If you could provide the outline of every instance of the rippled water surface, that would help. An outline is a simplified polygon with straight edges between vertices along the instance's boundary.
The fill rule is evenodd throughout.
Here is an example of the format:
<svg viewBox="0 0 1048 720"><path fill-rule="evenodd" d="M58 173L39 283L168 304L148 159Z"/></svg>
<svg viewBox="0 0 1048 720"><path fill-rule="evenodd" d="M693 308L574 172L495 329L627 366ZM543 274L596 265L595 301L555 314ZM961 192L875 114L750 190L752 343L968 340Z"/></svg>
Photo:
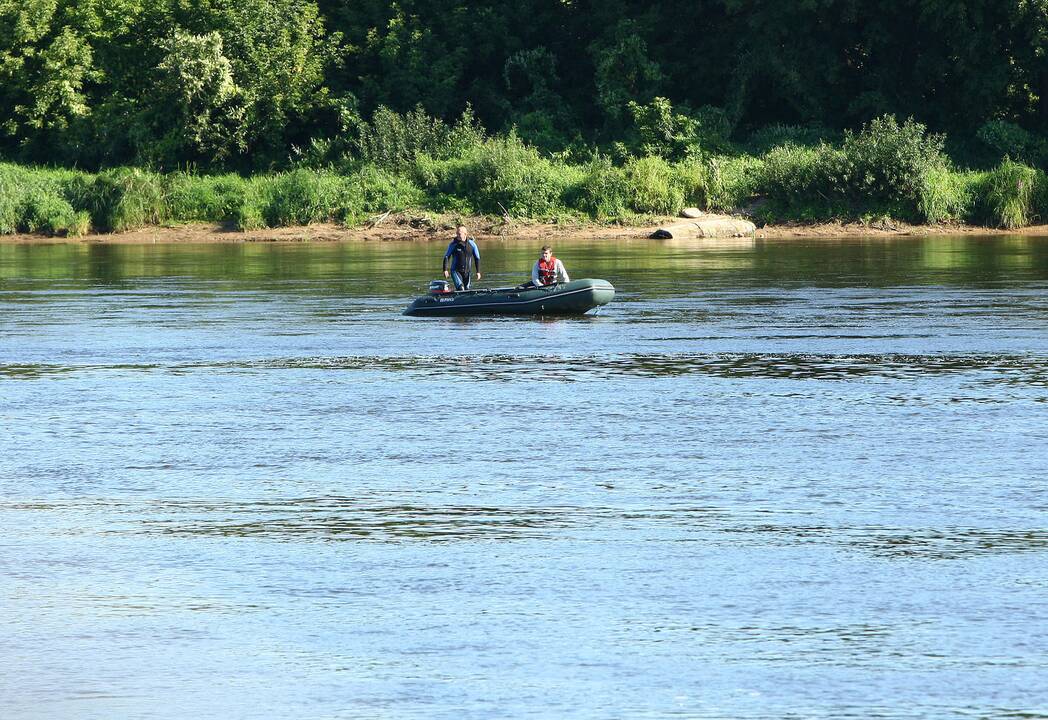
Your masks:
<svg viewBox="0 0 1048 720"><path fill-rule="evenodd" d="M0 245L0 718L34 718L1022 718L1048 714L1048 239L968 237L849 241L560 242L556 251L574 277L606 277L620 293L598 316L570 319L411 319L398 313L439 270L438 244ZM516 283L530 266L535 247L484 242L485 284Z"/></svg>

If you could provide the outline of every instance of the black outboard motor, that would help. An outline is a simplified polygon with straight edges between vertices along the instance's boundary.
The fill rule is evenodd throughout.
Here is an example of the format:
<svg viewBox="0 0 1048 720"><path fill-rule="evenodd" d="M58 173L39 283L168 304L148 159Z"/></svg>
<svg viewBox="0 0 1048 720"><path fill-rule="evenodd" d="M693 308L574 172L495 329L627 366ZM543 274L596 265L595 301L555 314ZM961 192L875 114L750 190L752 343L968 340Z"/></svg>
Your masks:
<svg viewBox="0 0 1048 720"><path fill-rule="evenodd" d="M445 280L432 280L429 285L429 293L436 295L447 294L451 292L451 287L449 282Z"/></svg>

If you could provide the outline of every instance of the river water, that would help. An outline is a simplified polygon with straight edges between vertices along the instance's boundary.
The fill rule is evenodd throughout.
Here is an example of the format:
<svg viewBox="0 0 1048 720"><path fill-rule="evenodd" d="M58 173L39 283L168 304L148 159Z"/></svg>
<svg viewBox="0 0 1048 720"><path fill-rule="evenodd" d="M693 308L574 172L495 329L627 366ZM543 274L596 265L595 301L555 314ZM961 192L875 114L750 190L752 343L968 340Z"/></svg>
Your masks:
<svg viewBox="0 0 1048 720"><path fill-rule="evenodd" d="M619 294L598 316L569 319L411 319L398 313L440 271L437 244L0 245L0 718L73 718L1019 718L1048 714L1048 238L939 237L922 239L559 242L556 251L574 277L606 277ZM514 284L526 274L537 248L483 241L485 284Z"/></svg>

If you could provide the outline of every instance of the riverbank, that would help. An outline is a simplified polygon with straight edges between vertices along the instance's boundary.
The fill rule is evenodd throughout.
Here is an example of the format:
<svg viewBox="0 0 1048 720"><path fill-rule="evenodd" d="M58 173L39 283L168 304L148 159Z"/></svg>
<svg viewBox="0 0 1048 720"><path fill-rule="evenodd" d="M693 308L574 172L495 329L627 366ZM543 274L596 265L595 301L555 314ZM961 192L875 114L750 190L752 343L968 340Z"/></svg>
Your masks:
<svg viewBox="0 0 1048 720"><path fill-rule="evenodd" d="M88 244L167 244L339 242L437 242L449 239L453 234L452 225L446 222L420 222L419 218L403 216L374 225L350 227L332 223L325 223L241 231L224 224L196 223L168 226L150 226L118 233L91 233L80 236L60 237L23 233L0 236L0 244L48 244L65 243ZM1048 236L1048 225L1037 225L1011 230L958 224L918 225L885 222L869 224L854 223L788 224L763 226L755 231L754 239L891 237L957 235L986 235ZM674 218L656 218L650 223L626 226L591 223L563 223L557 224L513 222L507 224L484 217L463 218L473 234L484 240L523 242L555 242L559 239L603 239L613 241L647 238L659 226L678 219ZM696 239L696 243L717 241Z"/></svg>
<svg viewBox="0 0 1048 720"><path fill-rule="evenodd" d="M393 162L376 163L357 159L326 168L302 167L247 177L113 168L96 173L0 163L0 235L31 233L63 237L132 232L157 227L210 223L221 232L242 231L238 239L280 237L277 229L311 227L331 222L341 237L380 227L383 236L399 217L424 236L461 217L495 218L494 231L504 235L536 223L546 235L553 227L636 227L694 207L713 214L744 214L760 226L799 228L801 234L917 233L911 228L1027 228L1048 218L1048 176L1040 169L1005 160L991 170L956 168L942 150L942 138L926 135L924 126L884 117L836 145L801 146L785 143L758 156L741 152L729 155L689 154L672 160L657 154L628 155L615 160L596 151L588 161L548 157L513 136L479 139L444 158L417 152Z"/></svg>
<svg viewBox="0 0 1048 720"><path fill-rule="evenodd" d="M871 188L849 176L848 182L833 180L834 162L848 160L847 152L823 146L811 152L790 148L758 158L745 156L671 163L659 157L633 158L620 167L600 158L587 165L556 163L538 156L533 149L513 145L514 154L485 145L468 161L418 161L418 167L393 171L367 165L343 172L304 169L247 178L234 175L208 176L179 173L160 174L130 167L95 173L0 164L0 238L23 243L35 238L79 238L85 242L165 242L190 237L203 243L281 240L425 239L444 235L462 217L476 234L531 237L568 234L637 235L692 206L713 214L745 215L759 226L757 236L835 236L964 233L996 234L995 227L1034 235L1048 213L1048 179L1043 172L1008 161L989 172L943 170L939 165L914 171L886 189ZM885 169L871 164L869 177Z"/></svg>

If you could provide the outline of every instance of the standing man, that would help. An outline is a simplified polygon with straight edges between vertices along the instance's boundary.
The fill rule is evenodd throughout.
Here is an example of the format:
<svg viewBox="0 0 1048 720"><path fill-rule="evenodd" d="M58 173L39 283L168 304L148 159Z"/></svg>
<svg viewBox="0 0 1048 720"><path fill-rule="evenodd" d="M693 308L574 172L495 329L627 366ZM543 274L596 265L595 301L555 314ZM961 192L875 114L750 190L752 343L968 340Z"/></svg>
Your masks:
<svg viewBox="0 0 1048 720"><path fill-rule="evenodd" d="M443 259L443 269L444 277L452 279L457 291L468 290L470 286L472 268L475 260L476 268L476 280L481 280L480 263L480 254L475 239L467 236L466 226L459 224L456 229L456 237L449 245Z"/></svg>
<svg viewBox="0 0 1048 720"><path fill-rule="evenodd" d="M547 245L542 248L541 255L532 268L531 282L535 286L551 285L559 282L569 283L570 279L562 262L553 256L551 247Z"/></svg>

